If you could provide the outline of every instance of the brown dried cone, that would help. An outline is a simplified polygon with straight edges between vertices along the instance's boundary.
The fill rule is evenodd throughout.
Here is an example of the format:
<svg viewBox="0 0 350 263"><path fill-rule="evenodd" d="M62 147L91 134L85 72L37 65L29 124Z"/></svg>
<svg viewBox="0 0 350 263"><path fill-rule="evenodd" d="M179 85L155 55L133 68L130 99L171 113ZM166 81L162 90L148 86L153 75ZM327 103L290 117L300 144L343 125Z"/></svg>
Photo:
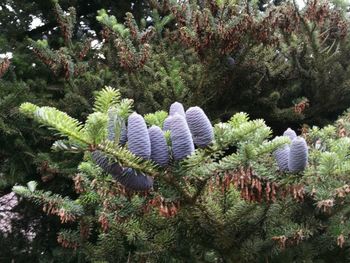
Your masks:
<svg viewBox="0 0 350 263"><path fill-rule="evenodd" d="M7 58L5 58L0 64L0 78L6 73L10 65L10 60Z"/></svg>
<svg viewBox="0 0 350 263"><path fill-rule="evenodd" d="M73 241L73 242L66 239L60 234L59 234L57 238L57 242L60 244L61 244L62 247L69 248L77 249L79 245L76 241Z"/></svg>
<svg viewBox="0 0 350 263"><path fill-rule="evenodd" d="M157 196L149 201L148 205L151 206L158 208L159 212L159 216L160 215L164 217L170 217L175 216L180 208L180 202L178 201L165 201L163 197L159 196Z"/></svg>
<svg viewBox="0 0 350 263"><path fill-rule="evenodd" d="M277 183L271 182L256 175L251 167L245 169L242 167L236 171L228 172L224 175L223 181L224 187L228 187L232 183L237 189L241 191L241 197L245 200L252 202L262 202L263 200L270 201L275 201L277 197L278 189Z"/></svg>
<svg viewBox="0 0 350 263"><path fill-rule="evenodd" d="M217 173L216 180L216 185L221 186L223 191L232 185L241 192L241 197L245 200L251 202L261 202L265 201L270 202L275 202L279 198L285 199L287 195L293 196L291 197L298 201L303 201L304 197L304 187L301 185L293 185L286 187L282 187L277 185L277 183L267 180L269 179L259 177L254 171L251 167L245 168L241 167L241 168L234 171L227 171L222 179Z"/></svg>

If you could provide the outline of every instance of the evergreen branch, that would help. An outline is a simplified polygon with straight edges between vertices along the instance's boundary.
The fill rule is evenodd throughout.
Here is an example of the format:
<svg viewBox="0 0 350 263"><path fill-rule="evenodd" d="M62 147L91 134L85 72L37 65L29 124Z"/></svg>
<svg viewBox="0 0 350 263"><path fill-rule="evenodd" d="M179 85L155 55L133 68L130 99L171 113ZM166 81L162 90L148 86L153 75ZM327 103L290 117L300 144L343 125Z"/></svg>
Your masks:
<svg viewBox="0 0 350 263"><path fill-rule="evenodd" d="M236 124L228 123L220 123L214 126L215 141L219 149L225 149L241 141L248 140L252 135L257 136L258 139L263 139L267 137L271 134L271 129L267 126L263 120L255 120L253 121L245 122L237 127Z"/></svg>
<svg viewBox="0 0 350 263"><path fill-rule="evenodd" d="M64 248L68 248L77 249L81 244L81 233L78 232L80 231L74 230L76 231L70 229L66 230L62 230L58 233L57 242L63 246Z"/></svg>
<svg viewBox="0 0 350 263"><path fill-rule="evenodd" d="M21 113L30 118L34 118L35 116L35 112L41 107L38 107L38 106L31 103L25 103L21 104L19 109Z"/></svg>
<svg viewBox="0 0 350 263"><path fill-rule="evenodd" d="M259 156L267 153L271 153L277 149L278 148L285 144L289 144L290 143L290 139L285 137L276 137L271 141L265 142L258 147L257 150L257 155Z"/></svg>
<svg viewBox="0 0 350 263"><path fill-rule="evenodd" d="M44 206L43 210L49 214L54 214L59 215L62 223L71 221L75 221L77 217L83 215L83 207L75 201L71 200L67 197L64 198L57 194L53 194L50 192L46 192L39 190L35 189L37 184L32 181L27 184L27 187L23 186L13 186L12 191L19 195L27 198L32 200L36 203Z"/></svg>
<svg viewBox="0 0 350 263"><path fill-rule="evenodd" d="M33 118L40 123L45 125L58 131L62 136L66 136L74 141L80 142L84 144L89 145L93 143L86 135L83 130L83 125L77 120L71 117L65 113L58 110L52 107L38 107L30 103L23 103L20 107L20 111L24 113L24 114Z"/></svg>
<svg viewBox="0 0 350 263"><path fill-rule="evenodd" d="M93 109L96 112L107 113L108 109L116 105L120 102L120 92L112 87L106 86L105 88L100 91L96 93L96 97Z"/></svg>
<svg viewBox="0 0 350 263"><path fill-rule="evenodd" d="M152 176L156 176L158 173L155 168L153 162L146 160L136 156L129 151L124 148L114 144L114 143L109 141L105 141L104 143L97 145L96 149L100 150L109 155L115 158L117 162L121 164L122 166L132 168L143 172L148 175Z"/></svg>
<svg viewBox="0 0 350 263"><path fill-rule="evenodd" d="M91 114L90 114L87 119L84 126L83 131L85 135L86 133L87 140L92 142L94 143L91 144L96 145L100 143L106 138L107 134L107 115L104 113L99 112L95 112Z"/></svg>
<svg viewBox="0 0 350 263"><path fill-rule="evenodd" d="M68 140L56 140L51 147L52 150L55 151L63 151L76 153L81 152L80 149L80 145L76 144L73 143Z"/></svg>
<svg viewBox="0 0 350 263"><path fill-rule="evenodd" d="M133 104L133 100L131 99L122 99L119 104L118 104L116 108L117 108L117 115L126 120L130 114L132 110Z"/></svg>

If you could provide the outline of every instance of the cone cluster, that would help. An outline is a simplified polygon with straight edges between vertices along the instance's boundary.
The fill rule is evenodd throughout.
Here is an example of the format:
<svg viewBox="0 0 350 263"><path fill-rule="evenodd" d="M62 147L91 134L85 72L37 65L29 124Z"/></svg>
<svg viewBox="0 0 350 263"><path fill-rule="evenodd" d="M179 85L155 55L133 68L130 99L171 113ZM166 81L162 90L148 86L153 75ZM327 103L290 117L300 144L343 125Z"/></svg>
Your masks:
<svg viewBox="0 0 350 263"><path fill-rule="evenodd" d="M306 142L304 138L297 136L294 130L288 128L282 135L289 137L292 142L290 146L286 145L278 149L274 152L274 156L277 162L280 171L287 171L295 173L303 171L306 168L308 160L308 150Z"/></svg>
<svg viewBox="0 0 350 263"><path fill-rule="evenodd" d="M175 102L170 106L169 115L165 120L163 126L163 130L157 126L153 126L148 129L145 121L143 117L135 112L129 116L127 127L124 122L122 124L119 144L123 145L127 144L129 151L139 157L146 159L150 159L160 166L164 167L169 164L170 154L164 132L169 130L171 135L172 153L173 159L176 161L182 160L193 153L195 149L195 145L202 148L208 146L214 138L213 129L208 118L200 107L191 107L185 112L183 105L179 102ZM106 172L111 174L118 182L128 188L139 191L149 190L153 185L153 178L138 172L131 168L126 167L122 167L117 163L111 162L107 156L100 151L93 151L92 156L93 160ZM110 116L107 127L108 131L108 139L113 141L115 137L115 120L116 116Z"/></svg>

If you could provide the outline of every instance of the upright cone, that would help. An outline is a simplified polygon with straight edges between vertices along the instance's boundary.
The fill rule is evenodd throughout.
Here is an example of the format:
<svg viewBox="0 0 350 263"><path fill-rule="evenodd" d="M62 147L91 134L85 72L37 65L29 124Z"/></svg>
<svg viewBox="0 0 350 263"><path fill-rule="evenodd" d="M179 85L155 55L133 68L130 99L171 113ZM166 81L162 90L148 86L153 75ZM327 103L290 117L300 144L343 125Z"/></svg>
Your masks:
<svg viewBox="0 0 350 263"><path fill-rule="evenodd" d="M173 118L172 116L168 116L164 121L163 126L163 131L167 131L170 130L171 126L172 118Z"/></svg>
<svg viewBox="0 0 350 263"><path fill-rule="evenodd" d="M205 147L209 145L212 141L214 137L213 128L210 122L210 121L204 112L201 108L196 106L197 107L192 107L187 110L186 113L186 118L189 128L191 132L194 143L199 147Z"/></svg>
<svg viewBox="0 0 350 263"><path fill-rule="evenodd" d="M178 102L174 102L170 107L169 114L170 116L174 116L176 113L184 117L185 117L185 112L184 108L182 104Z"/></svg>
<svg viewBox="0 0 350 263"><path fill-rule="evenodd" d="M149 131L149 135L151 144L151 160L152 160L156 163L161 166L165 166L168 164L169 160L169 155L167 143L162 130L157 126L153 126L147 131Z"/></svg>
<svg viewBox="0 0 350 263"><path fill-rule="evenodd" d="M145 121L142 116L136 113L134 113L129 116L128 121L127 137L128 139L128 149L134 154L144 159L149 159L151 153L150 140L147 127Z"/></svg>
<svg viewBox="0 0 350 263"><path fill-rule="evenodd" d="M308 160L308 150L306 142L304 138L298 137L292 141L291 147L290 145L290 150L288 162L288 168L290 172L300 172L304 170L306 168Z"/></svg>
<svg viewBox="0 0 350 263"><path fill-rule="evenodd" d="M289 128L283 133L283 136L285 136L289 137L292 142L297 136L296 132L293 130L293 129Z"/></svg>
<svg viewBox="0 0 350 263"><path fill-rule="evenodd" d="M274 151L274 156L276 160L280 171L288 171L288 160L290 151L290 147L287 145L285 145L281 147Z"/></svg>
<svg viewBox="0 0 350 263"><path fill-rule="evenodd" d="M194 150L194 146L191 134L186 121L185 118L178 114L174 114L171 125L171 136L172 146L173 156L175 160L181 160L185 158L191 154Z"/></svg>

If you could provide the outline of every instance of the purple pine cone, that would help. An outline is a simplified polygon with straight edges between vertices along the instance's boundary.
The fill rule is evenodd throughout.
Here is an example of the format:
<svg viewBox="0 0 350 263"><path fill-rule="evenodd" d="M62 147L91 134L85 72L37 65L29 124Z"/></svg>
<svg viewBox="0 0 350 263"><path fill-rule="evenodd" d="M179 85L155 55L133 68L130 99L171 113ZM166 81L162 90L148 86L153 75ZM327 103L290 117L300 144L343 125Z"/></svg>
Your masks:
<svg viewBox="0 0 350 263"><path fill-rule="evenodd" d="M173 118L172 116L168 116L164 121L163 126L163 131L165 131L170 130L171 126L172 118Z"/></svg>
<svg viewBox="0 0 350 263"><path fill-rule="evenodd" d="M289 128L283 133L283 136L285 136L289 137L292 142L297 136L296 132L293 130L293 129Z"/></svg>
<svg viewBox="0 0 350 263"><path fill-rule="evenodd" d="M189 155L194 151L194 146L189 128L185 119L185 118L178 114L174 114L171 125L171 136L172 146L173 156L175 160L179 160L183 159Z"/></svg>
<svg viewBox="0 0 350 263"><path fill-rule="evenodd" d="M123 123L121 129L121 133L119 143L122 147L123 146L126 144L128 138L127 137L127 127L125 123Z"/></svg>
<svg viewBox="0 0 350 263"><path fill-rule="evenodd" d="M113 175L114 176L118 176L122 174L123 168L117 163L112 161L104 154L100 151L98 150L94 150L96 151L92 152L92 158L96 163L98 166L102 168L105 172Z"/></svg>
<svg viewBox="0 0 350 263"><path fill-rule="evenodd" d="M227 65L230 69L234 68L234 67L236 63L235 59L230 56L229 55L226 59L226 63Z"/></svg>
<svg viewBox="0 0 350 263"><path fill-rule="evenodd" d="M118 163L110 161L109 158L100 151L97 150L92 153L92 157L95 162L99 166L107 173L111 174L114 179L124 186L133 190L142 191L149 190L153 185L153 178L149 176L146 176L140 173L136 173L136 171L130 168L122 168Z"/></svg>
<svg viewBox="0 0 350 263"><path fill-rule="evenodd" d="M137 156L138 156L145 159L149 159L151 153L150 140L147 127L145 122L142 116L136 113L134 113L129 116L128 121L127 138L128 136L128 147L131 152Z"/></svg>
<svg viewBox="0 0 350 263"><path fill-rule="evenodd" d="M186 112L186 119L192 135L194 143L198 146L201 147L205 147L209 145L212 141L214 137L213 128L210 122L210 121L204 112L200 107L190 107Z"/></svg>
<svg viewBox="0 0 350 263"><path fill-rule="evenodd" d="M292 141L292 143L290 147L290 151L288 161L288 168L290 172L298 172L302 171L306 168L308 160L308 150L306 142L304 138L298 137Z"/></svg>
<svg viewBox="0 0 350 263"><path fill-rule="evenodd" d="M274 151L274 156L276 160L280 171L288 171L288 161L290 150L289 146L288 145L284 145L286 146L283 146Z"/></svg>
<svg viewBox="0 0 350 263"><path fill-rule="evenodd" d="M178 102L174 102L170 107L169 114L171 116L173 116L177 113L182 116L185 117L185 113L184 108L182 104Z"/></svg>
<svg viewBox="0 0 350 263"><path fill-rule="evenodd" d="M147 131L149 131L149 135L151 144L151 160L152 160L156 163L161 166L165 166L168 164L169 160L169 156L167 143L162 130L157 126L153 126Z"/></svg>
<svg viewBox="0 0 350 263"><path fill-rule="evenodd" d="M116 180L127 188L138 191L145 191L151 189L153 186L153 178L149 176L147 176L141 173L137 173L134 169L130 168L124 168L123 172L122 174L115 177Z"/></svg>

